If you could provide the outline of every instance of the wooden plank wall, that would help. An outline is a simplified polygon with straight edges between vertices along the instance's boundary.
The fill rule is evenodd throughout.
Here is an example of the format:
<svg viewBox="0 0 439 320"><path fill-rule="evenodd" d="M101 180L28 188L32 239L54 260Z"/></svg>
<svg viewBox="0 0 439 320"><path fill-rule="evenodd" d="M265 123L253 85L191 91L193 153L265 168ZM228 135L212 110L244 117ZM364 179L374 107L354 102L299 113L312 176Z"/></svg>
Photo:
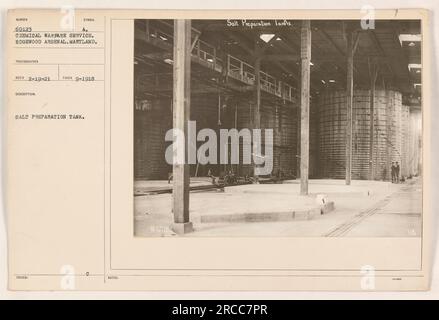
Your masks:
<svg viewBox="0 0 439 320"><path fill-rule="evenodd" d="M134 134L134 173L135 179L146 180L167 179L168 175L173 169L166 162L164 157L166 148L171 144L164 140L166 131L172 128L172 103L170 99L158 99L137 101L135 105ZM290 106L263 100L261 108L261 129L272 128L274 133L273 150L273 174L280 170L288 176L296 176L297 134L297 111ZM191 120L197 121L197 132L204 128L210 128L215 130L219 139L219 128L235 128L235 120L239 131L243 128L251 128L251 121L252 117L250 100L231 96L221 96L219 101L217 92L207 94L195 94L191 96ZM206 176L210 168L214 175L218 175L222 172L232 170L243 176L247 175L252 176L253 169L251 165L242 164L243 147L241 142L240 153L240 166L200 165L190 165L191 176ZM203 143L197 141L197 148ZM261 151L265 150L264 140ZM218 161L220 155L218 149Z"/></svg>
<svg viewBox="0 0 439 320"><path fill-rule="evenodd" d="M141 179L155 180L160 179L167 179L168 172L172 172L172 167L165 162L165 151L169 143L165 143L165 137L166 131L172 127L172 120L171 99L155 99L149 100L136 101L134 113L134 179Z"/></svg>
<svg viewBox="0 0 439 320"><path fill-rule="evenodd" d="M422 116L421 111L417 110L410 110L409 115L409 136L410 134L409 143L409 156L408 161L409 171L409 175L417 175L421 174L422 154Z"/></svg>
<svg viewBox="0 0 439 320"><path fill-rule="evenodd" d="M420 155L421 119L420 111L410 111L409 107L401 105L401 95L394 91L377 90L375 101L374 170L376 180L390 180L390 161L400 161L402 175L407 176L419 174ZM344 169L345 153L344 134L346 117L344 92L325 92L318 103L311 105L310 129L310 177L315 177L344 179ZM146 101L137 101L135 107L134 130L134 179L145 179L149 180L166 179L172 167L165 163L164 154L169 143L164 141L165 132L172 127L171 99L162 98ZM287 175L296 176L296 160L298 155L297 144L297 110L288 106L263 100L261 111L261 128L272 128L274 132L274 154L273 173L279 169ZM369 90L356 90L354 95L353 158L353 169L352 178L357 179L368 179L369 113ZM192 96L192 106L191 119L197 120L197 129L208 128L218 130L218 94L198 94ZM221 105L221 123L223 128L233 128L235 123L235 108L238 107L237 118L238 129L251 128L251 101L234 97L223 97ZM198 176L206 176L209 169L216 175L226 168L213 165L199 165ZM242 164L233 167L233 171L237 170L240 175L252 175L252 166ZM191 176L195 175L197 165L191 165ZM240 158L242 163L242 145L240 151ZM197 148L203 143L198 142Z"/></svg>
<svg viewBox="0 0 439 320"><path fill-rule="evenodd" d="M375 100L374 147L373 159L375 180L390 180L390 167L392 161L398 161L401 167L401 173L405 176L410 175L409 164L409 159L413 157L413 151L410 150L408 142L410 133L408 108L402 105L401 93L390 90L376 90ZM319 105L319 159L320 177L327 178L343 179L345 175L345 159L346 109L346 100L345 91L327 91L321 97ZM368 179L370 136L369 132L370 124L370 90L355 90L353 102L353 138L352 161L352 179Z"/></svg>
<svg viewBox="0 0 439 320"><path fill-rule="evenodd" d="M319 110L319 106L318 102L313 99L310 102L310 124L309 128L310 132L309 134L310 138L309 145L309 178L320 178L319 155L319 132L320 128L319 123L320 115Z"/></svg>
<svg viewBox="0 0 439 320"><path fill-rule="evenodd" d="M344 91L337 91L329 92L329 91L322 94L319 107L320 112L319 129L319 133L320 137L319 141L320 165L320 174L322 178L326 178L345 179L345 157L346 147L345 142L346 138L346 96Z"/></svg>
<svg viewBox="0 0 439 320"><path fill-rule="evenodd" d="M297 138L297 111L289 106L275 103L269 103L263 99L261 106L261 129L273 129L273 175L280 169L284 175L295 177L296 173ZM238 102L238 130L245 128L252 128L251 120L252 116L251 101L242 100ZM253 169L251 165L240 164L239 169L239 174L243 176L247 175L252 176ZM250 151L248 146L243 148L241 145L241 152L240 159L242 159L242 150L246 148L246 152ZM262 151L265 151L265 142L263 139Z"/></svg>

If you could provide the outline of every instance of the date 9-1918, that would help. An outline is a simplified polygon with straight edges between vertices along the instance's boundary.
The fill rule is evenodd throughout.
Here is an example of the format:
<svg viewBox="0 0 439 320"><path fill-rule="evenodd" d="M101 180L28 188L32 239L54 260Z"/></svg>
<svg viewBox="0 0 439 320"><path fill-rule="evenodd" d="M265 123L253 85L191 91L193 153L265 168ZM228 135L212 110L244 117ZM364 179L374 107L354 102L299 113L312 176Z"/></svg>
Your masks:
<svg viewBox="0 0 439 320"><path fill-rule="evenodd" d="M91 81L95 81L95 77L93 76L84 76L82 77L75 77L75 81L84 81L86 82Z"/></svg>

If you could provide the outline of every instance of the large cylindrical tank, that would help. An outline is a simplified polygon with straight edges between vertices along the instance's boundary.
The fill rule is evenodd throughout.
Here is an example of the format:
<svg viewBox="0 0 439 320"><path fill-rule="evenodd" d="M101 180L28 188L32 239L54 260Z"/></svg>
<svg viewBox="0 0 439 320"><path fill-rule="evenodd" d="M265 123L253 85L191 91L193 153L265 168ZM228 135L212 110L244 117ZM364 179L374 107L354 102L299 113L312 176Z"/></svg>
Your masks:
<svg viewBox="0 0 439 320"><path fill-rule="evenodd" d="M401 100L401 93L391 90L375 90L374 109L373 152L372 156L373 172L373 180L389 180L391 177L390 173L391 163L397 161L400 165L402 174L407 166L406 160L408 149L403 142L405 132L407 128L407 107L403 106ZM319 105L319 139L320 175L324 178L345 178L346 170L346 127L347 123L346 114L346 92L341 90L332 90L322 94ZM370 110L370 90L355 90L353 96L352 125L352 179L369 179L370 171L370 124L371 119Z"/></svg>
<svg viewBox="0 0 439 320"><path fill-rule="evenodd" d="M289 177L297 177L297 156L298 152L297 143L297 134L298 130L297 123L297 110L294 108L282 106L279 108L280 116L279 131L279 135L281 140L279 148L280 150L279 154L280 158L279 163L279 167L282 172Z"/></svg>
<svg viewBox="0 0 439 320"><path fill-rule="evenodd" d="M408 146L409 150L408 165L409 170L408 172L409 176L412 175L417 175L421 174L422 154L422 115L420 110L410 110L409 117L409 137Z"/></svg>
<svg viewBox="0 0 439 320"><path fill-rule="evenodd" d="M134 179L149 180L167 179L172 170L172 166L167 163L165 157L166 148L172 143L165 140L166 132L173 127L172 98L156 98L147 100L136 100L134 107ZM206 128L214 130L217 134L220 127L221 118L218 117L218 95L212 94L191 94L191 101L190 120L196 122L197 131ZM211 165L201 165L191 164L190 167L191 176L206 176L211 169L214 175L219 173L219 166L215 164ZM204 142L197 142L198 147Z"/></svg>
<svg viewBox="0 0 439 320"><path fill-rule="evenodd" d="M401 114L401 135L402 139L401 144L401 155L402 153L401 159L402 163L401 164L401 175L405 177L411 175L410 170L409 162L410 156L409 144L410 138L410 124L409 126L410 108L404 105L403 104Z"/></svg>
<svg viewBox="0 0 439 320"><path fill-rule="evenodd" d="M272 174L276 175L279 170L283 175L291 177L296 175L296 136L297 132L296 123L296 110L290 105L286 105L274 103L270 103L263 101L261 105L260 113L261 121L261 129L273 129L273 159L266 158L266 161L272 161ZM252 101L239 101L237 117L237 129L252 129L253 110ZM251 146L243 146L241 143L239 174L243 176L247 175L252 177L253 173L253 165L242 164L242 152L248 152L252 153ZM262 154L268 142L264 141L264 131L262 131Z"/></svg>
<svg viewBox="0 0 439 320"><path fill-rule="evenodd" d="M137 179L153 180L158 179L167 179L168 173L172 171L171 166L166 163L164 155L167 147L170 143L166 143L164 138L166 133L172 126L172 103L171 99L152 99L150 100L136 100L134 108L134 178Z"/></svg>

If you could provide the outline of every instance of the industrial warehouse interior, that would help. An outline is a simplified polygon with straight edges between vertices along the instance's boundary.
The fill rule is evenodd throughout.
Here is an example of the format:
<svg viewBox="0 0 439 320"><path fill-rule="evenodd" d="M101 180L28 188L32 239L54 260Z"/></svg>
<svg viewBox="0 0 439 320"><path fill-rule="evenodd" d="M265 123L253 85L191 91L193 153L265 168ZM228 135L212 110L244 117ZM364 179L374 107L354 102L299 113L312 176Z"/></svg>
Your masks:
<svg viewBox="0 0 439 320"><path fill-rule="evenodd" d="M134 45L134 141L133 167L134 191L134 235L140 237L182 236L193 237L420 237L422 229L422 71L421 50L422 32L419 20L376 20L371 22L351 20L135 20ZM184 134L183 142L177 141L175 129Z"/></svg>

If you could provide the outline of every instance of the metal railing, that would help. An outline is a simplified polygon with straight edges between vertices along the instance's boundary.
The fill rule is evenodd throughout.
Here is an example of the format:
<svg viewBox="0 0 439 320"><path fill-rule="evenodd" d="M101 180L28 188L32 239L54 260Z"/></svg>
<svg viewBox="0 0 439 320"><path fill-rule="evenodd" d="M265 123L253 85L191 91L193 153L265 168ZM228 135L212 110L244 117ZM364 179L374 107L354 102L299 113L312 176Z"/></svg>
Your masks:
<svg viewBox="0 0 439 320"><path fill-rule="evenodd" d="M199 39L196 35L193 40L196 42L192 44L192 55L199 59L207 66L221 73L223 73L226 67L228 77L235 79L250 85L254 85L255 81L255 71L253 66L246 62L229 54L228 53L226 61L218 57L218 50L213 46L206 42ZM260 82L261 90L267 92L285 100L294 101L293 91L293 87L286 83L278 80L274 77L263 71L260 71ZM148 26L147 29L147 41L151 39L157 40L172 45L173 43L173 35L165 32L156 27Z"/></svg>

